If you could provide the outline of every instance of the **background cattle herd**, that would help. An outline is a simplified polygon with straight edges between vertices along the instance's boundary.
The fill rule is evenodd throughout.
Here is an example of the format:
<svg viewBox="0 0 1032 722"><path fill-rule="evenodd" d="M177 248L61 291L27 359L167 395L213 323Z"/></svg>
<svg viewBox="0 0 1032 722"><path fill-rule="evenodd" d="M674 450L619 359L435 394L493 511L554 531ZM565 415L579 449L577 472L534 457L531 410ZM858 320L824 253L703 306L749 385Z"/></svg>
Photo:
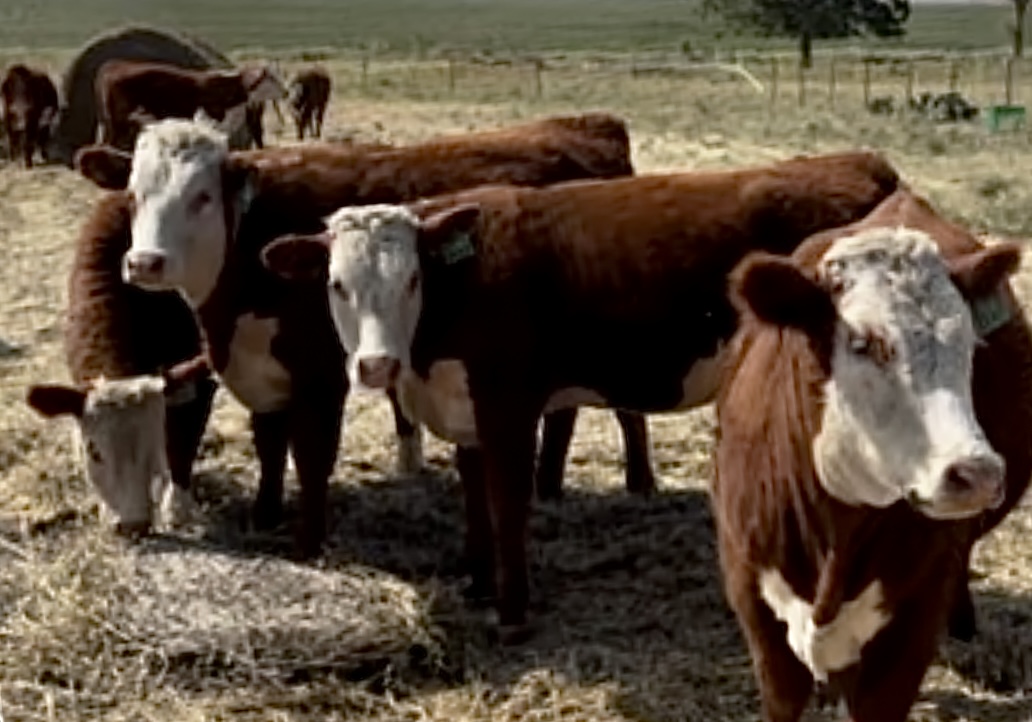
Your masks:
<svg viewBox="0 0 1032 722"><path fill-rule="evenodd" d="M249 62L238 68L180 62L154 54L84 63L91 89L80 111L43 69L10 63L0 87L8 158L26 169L63 162L96 187L86 215L63 233L72 250L60 330L66 378L33 378L19 393L50 429L71 418L77 467L68 474L88 481L108 540L188 617L188 589L142 559L171 559L194 532L221 502L198 468L212 453L220 387L247 416L249 446L237 475L258 474L257 491L218 554L247 558L247 539L278 540L259 555L312 573L341 562L334 538L341 451L349 448L346 407L383 396L394 420L394 468L377 475L423 484L431 506L453 503L429 478L443 472L458 476L462 527L447 528L448 549L419 549L428 577L462 577L459 625L482 629L491 655L513 655L536 644L573 644L549 596L566 592L559 574L543 571L537 547L585 531L555 523L579 407L612 409L623 436L625 486L642 518L665 492L649 433L649 415L714 406L715 422L703 430L713 449L707 509L682 521L704 531L712 556L666 537L680 564L719 566L719 577L694 578L735 618L749 667L750 715L777 722L844 713L857 722L912 719L926 674L945 644L969 643L985 634L972 560L977 544L1021 504L1032 473L1032 329L1010 279L1022 264L1023 246L956 221L881 153L853 148L722 168L639 172L631 158L640 147L632 124L617 114L582 108L403 142L323 140L333 81L329 69L309 62L286 77L277 64ZM180 663L214 673L239 663L214 632L205 651L147 658L158 688ZM448 668L478 644L431 654L436 640L403 644L411 669ZM632 545L598 564L623 569L643 605L668 579L637 573ZM392 683L396 653L342 683L371 678L366 705ZM262 560L225 597L262 599ZM304 694L311 675L335 673L330 651L323 669L266 681ZM290 139L275 145L264 129L268 109L291 126ZM627 521L616 515L591 520L592 532L620 537ZM348 612L355 629L374 624L374 604L361 600ZM311 619L292 628L261 632L306 641ZM505 719L537 719L533 694L517 712L507 708ZM305 699L327 719L346 719L349 711ZM88 134L69 132L76 117L90 116ZM100 673L92 682L59 682L83 697ZM654 694L692 697L689 689L657 688ZM293 474L300 488L295 509L286 482ZM1032 703L1006 719L1032 719ZM266 719L260 703L240 718ZM20 536L4 534L0 542L17 550ZM369 718L402 718L398 706ZM337 584L325 605L351 592ZM453 457L425 452L444 442ZM668 719L658 707L641 719Z"/></svg>

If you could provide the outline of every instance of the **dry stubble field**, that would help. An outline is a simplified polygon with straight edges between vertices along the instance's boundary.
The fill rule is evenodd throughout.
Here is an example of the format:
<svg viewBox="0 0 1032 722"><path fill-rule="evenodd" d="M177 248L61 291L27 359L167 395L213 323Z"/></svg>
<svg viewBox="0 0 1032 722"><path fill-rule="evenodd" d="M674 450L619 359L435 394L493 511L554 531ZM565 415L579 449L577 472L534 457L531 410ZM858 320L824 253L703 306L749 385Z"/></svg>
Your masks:
<svg viewBox="0 0 1032 722"><path fill-rule="evenodd" d="M747 656L720 590L707 500L712 422L710 409L649 419L662 492L650 501L630 498L622 491L622 453L616 424L608 412L583 412L569 462L565 502L535 508L532 532L534 609L540 633L524 647L501 649L491 644L482 612L464 608L456 562L461 546L461 497L445 444L429 442L430 473L415 479L392 474L392 432L386 405L378 398L351 398L332 494L330 551L318 564L296 565L286 558L290 538L249 534L243 524L257 473L241 407L221 393L195 475L206 517L197 526L132 548L110 537L73 461L67 426L41 422L21 402L29 382L66 378L61 345L65 284L73 237L98 192L65 168L0 169L0 308L4 308L0 370L0 717L7 722L26 720L289 720L708 721L756 719L757 702ZM603 107L628 117L639 170L735 166L806 152L866 145L880 148L948 214L984 231L1032 236L1028 183L1032 145L1025 134L989 137L978 126L950 127L863 114L854 89L843 91L834 111L817 97L803 110L787 97L770 118L763 99L738 82L549 73L541 99L518 71L464 68L452 93L436 65L374 65L362 90L355 62L331 62L338 86L328 123L329 136L401 142L557 112ZM976 552L976 599L983 632L973 644L946 643L925 685L913 719L1027 722L1032 714L1032 507L1027 501ZM1017 282L1025 300L1032 303L1032 257ZM291 142L289 133L269 118L274 143ZM833 710L814 710L811 719L833 719Z"/></svg>

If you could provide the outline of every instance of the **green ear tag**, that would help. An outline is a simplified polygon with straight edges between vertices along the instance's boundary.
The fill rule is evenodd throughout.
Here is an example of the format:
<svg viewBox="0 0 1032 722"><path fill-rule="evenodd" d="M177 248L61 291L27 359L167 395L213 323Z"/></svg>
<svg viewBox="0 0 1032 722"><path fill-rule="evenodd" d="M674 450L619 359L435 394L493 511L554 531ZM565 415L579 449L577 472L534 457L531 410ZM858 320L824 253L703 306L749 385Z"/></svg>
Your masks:
<svg viewBox="0 0 1032 722"><path fill-rule="evenodd" d="M440 249L440 256L446 265L452 265L460 261L475 256L475 249L471 238L468 233L455 233Z"/></svg>
<svg viewBox="0 0 1032 722"><path fill-rule="evenodd" d="M970 303L975 330L980 337L985 337L1004 325L1011 319L1011 311L1001 292L997 291L989 295L974 300Z"/></svg>

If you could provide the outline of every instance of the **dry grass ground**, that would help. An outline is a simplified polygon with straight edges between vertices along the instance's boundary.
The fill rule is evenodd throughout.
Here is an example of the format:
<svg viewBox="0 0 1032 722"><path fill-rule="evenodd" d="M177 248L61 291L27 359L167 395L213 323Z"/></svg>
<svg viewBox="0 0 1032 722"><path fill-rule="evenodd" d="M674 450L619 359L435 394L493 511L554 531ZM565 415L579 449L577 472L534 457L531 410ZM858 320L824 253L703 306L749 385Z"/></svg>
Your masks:
<svg viewBox="0 0 1032 722"><path fill-rule="evenodd" d="M431 472L416 479L393 475L391 426L385 403L376 398L352 398L332 491L330 551L318 564L298 565L288 560L289 537L252 535L242 526L257 474L241 407L222 394L197 469L197 493L207 513L196 527L133 548L111 538L72 460L66 426L41 422L21 402L28 383L65 377L60 336L72 238L98 192L63 167L26 171L0 168L0 307L3 311L0 376L0 716L4 720L302 721L345 720L702 722L756 719L757 704L747 656L720 590L705 488L710 477L711 411L650 418L662 493L648 501L628 498L622 489L621 449L611 414L584 412L567 468L567 500L535 508L531 540L538 636L520 648L492 646L483 613L463 606L456 562L461 546L461 498L444 443L428 443ZM738 82L549 73L543 98L535 98L531 76L464 68L452 93L440 66L375 66L362 89L355 63L330 63L338 83L327 127L333 137L405 141L556 112L605 107L629 118L640 170L734 166L811 151L866 145L880 148L947 213L985 231L1030 236L1032 145L1027 134L989 136L978 126L949 127L864 114L855 87L844 89L834 110L815 96L803 110L787 96L770 116L765 99ZM1032 715L1032 509L1027 502L977 550L975 592L983 633L973 644L945 644L913 715L915 720L1026 722ZM1017 283L1026 302L1032 302L1031 257ZM270 121L274 143L290 142L291 132ZM813 710L812 719L832 719L834 710Z"/></svg>

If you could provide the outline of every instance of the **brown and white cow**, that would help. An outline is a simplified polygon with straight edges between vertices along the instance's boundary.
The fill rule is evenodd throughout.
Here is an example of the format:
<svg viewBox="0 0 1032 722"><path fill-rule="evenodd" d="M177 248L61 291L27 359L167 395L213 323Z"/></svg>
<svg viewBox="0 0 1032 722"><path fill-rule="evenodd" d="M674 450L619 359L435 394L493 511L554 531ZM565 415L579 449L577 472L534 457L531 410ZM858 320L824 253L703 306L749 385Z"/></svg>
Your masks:
<svg viewBox="0 0 1032 722"><path fill-rule="evenodd" d="M177 289L196 311L204 331L211 363L230 391L252 410L256 446L265 477L283 466L289 440L302 489L302 551L315 552L324 537L326 483L336 455L341 409L347 388L343 352L330 321L325 291L287 284L261 267L259 252L266 243L283 234L313 232L321 227L323 216L342 204L415 198L433 191L495 181L545 183L570 177L619 175L630 171L628 138L623 123L609 115L598 114L545 120L503 130L435 140L405 148L363 152L332 146L298 148L293 155L274 150L266 163L262 152L229 155L224 135L203 123L168 120L144 127L132 158L103 147L80 153L80 167L108 187L126 182L133 201L132 245L124 260L124 278L135 285L157 290ZM278 495L259 499L257 518L277 518L280 510Z"/></svg>
<svg viewBox="0 0 1032 722"><path fill-rule="evenodd" d="M130 245L130 200L125 193L111 193L100 199L78 235L68 286L68 308L65 329L65 353L72 384L34 384L28 391L27 403L48 417L68 415L76 419L86 476L116 520L116 529L136 536L166 522L174 522L189 498L188 491L193 461L209 412L216 385L198 369L182 365L200 353L200 336L191 312L176 293L150 293L123 283L120 260Z"/></svg>
<svg viewBox="0 0 1032 722"><path fill-rule="evenodd" d="M310 68L298 73L290 84L289 91L290 106L296 124L298 140L303 140L306 132L312 137L317 138L321 137L323 120L331 92L331 80L327 72L320 68Z"/></svg>
<svg viewBox="0 0 1032 722"><path fill-rule="evenodd" d="M49 139L52 125L57 115L59 102L57 89L47 73L21 64L16 64L9 67L0 86L0 94L3 100L3 119L8 143L9 155L12 160L20 159L26 168L32 167L36 149L43 155Z"/></svg>
<svg viewBox="0 0 1032 722"><path fill-rule="evenodd" d="M714 393L722 350L737 322L725 289L728 273L747 252L758 249L788 253L810 233L859 219L896 188L897 174L880 156L863 152L789 160L766 167L720 172L674 174L560 184L540 189L504 187L474 189L412 206L385 205L341 209L327 220L328 230L316 235L283 239L264 251L265 263L294 278L313 278L325 285L336 327L348 354L347 371L352 384L396 389L403 408L435 433L460 445L458 460L466 494L467 550L473 572L472 594L497 596L503 634L517 640L523 633L528 596L525 542L531 486L536 419L544 412L570 405L599 405L655 413L707 403Z"/></svg>
<svg viewBox="0 0 1032 722"><path fill-rule="evenodd" d="M1028 429L1032 419L1032 338L1005 280L1018 266L1020 248L1013 243L981 248L968 233L938 217L924 201L901 190L860 223L811 238L791 259L756 254L734 271L732 291L744 319L733 343L718 403L717 474L712 493L726 591L750 648L766 721L793 722L801 716L815 681L827 682L843 698L854 722L904 722L958 597L966 598L967 565L972 542L1016 503L1027 486L1032 466Z"/></svg>
<svg viewBox="0 0 1032 722"><path fill-rule="evenodd" d="M137 132L143 123L166 118L193 118L199 111L221 124L228 134L246 122L247 104L256 104L285 97L286 90L277 76L267 67L250 67L239 70L195 70L161 62L113 59L105 62L98 70L94 82L103 141L123 149L132 149Z"/></svg>

